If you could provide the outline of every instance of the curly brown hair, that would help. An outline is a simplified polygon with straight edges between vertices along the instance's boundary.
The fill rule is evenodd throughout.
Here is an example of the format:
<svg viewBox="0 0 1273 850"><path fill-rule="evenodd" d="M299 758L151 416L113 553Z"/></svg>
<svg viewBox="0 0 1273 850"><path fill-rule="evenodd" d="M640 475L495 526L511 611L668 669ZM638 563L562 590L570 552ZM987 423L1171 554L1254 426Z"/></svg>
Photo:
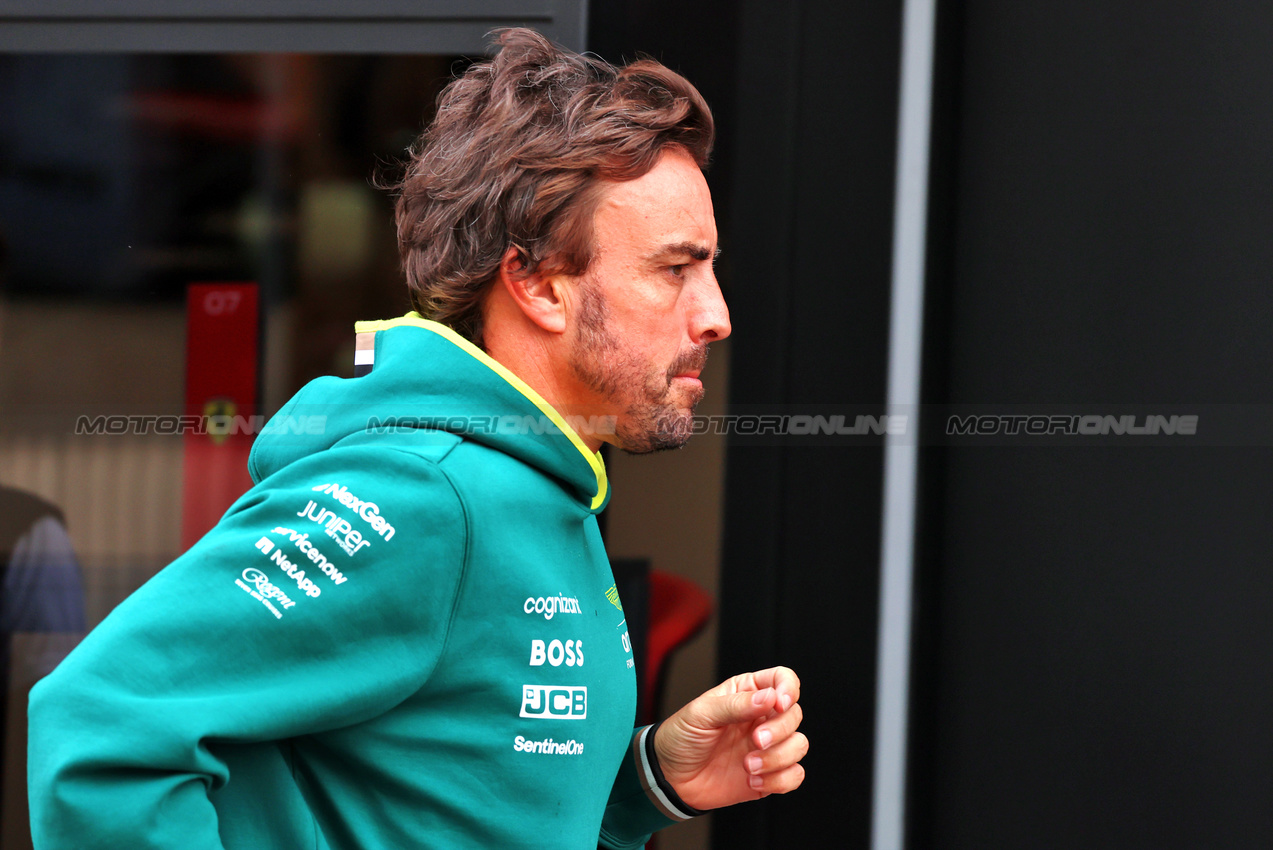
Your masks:
<svg viewBox="0 0 1273 850"><path fill-rule="evenodd" d="M562 49L530 29L497 30L495 41L502 48L493 59L475 64L441 91L435 118L411 150L406 173L397 187L396 217L400 255L414 307L424 316L446 324L478 345L482 345L482 299L510 246L520 250L524 272L583 274L593 255L592 222L603 181L632 180L652 170L664 148L675 146L686 149L702 169L707 165L714 138L714 121L705 100L686 79L652 59L642 59L622 67Z"/></svg>

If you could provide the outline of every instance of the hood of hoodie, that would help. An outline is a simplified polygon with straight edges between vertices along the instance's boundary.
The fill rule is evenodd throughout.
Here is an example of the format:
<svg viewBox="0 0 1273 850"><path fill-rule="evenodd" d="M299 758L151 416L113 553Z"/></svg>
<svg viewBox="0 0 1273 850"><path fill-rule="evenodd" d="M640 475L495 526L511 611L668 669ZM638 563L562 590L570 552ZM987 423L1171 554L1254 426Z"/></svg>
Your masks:
<svg viewBox="0 0 1273 850"><path fill-rule="evenodd" d="M561 481L594 514L605 507L610 493L601 453L590 451L564 417L528 385L480 349L445 326L412 313L398 319L357 323L357 364L366 374L351 379L324 377L310 382L274 415L253 443L248 468L256 483L299 459L332 447L349 436L366 432L390 433L399 429L426 429L448 432L502 452Z"/></svg>

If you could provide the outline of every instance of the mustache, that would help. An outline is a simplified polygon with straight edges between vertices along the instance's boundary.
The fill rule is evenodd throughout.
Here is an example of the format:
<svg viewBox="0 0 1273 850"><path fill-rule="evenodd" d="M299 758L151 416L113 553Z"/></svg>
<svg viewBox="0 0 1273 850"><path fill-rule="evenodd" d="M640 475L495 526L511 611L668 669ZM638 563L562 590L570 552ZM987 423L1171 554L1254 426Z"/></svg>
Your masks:
<svg viewBox="0 0 1273 850"><path fill-rule="evenodd" d="M667 371L667 377L669 384L676 375L691 371L700 371L704 369L708 358L708 346L704 344L693 346L679 354L677 358Z"/></svg>

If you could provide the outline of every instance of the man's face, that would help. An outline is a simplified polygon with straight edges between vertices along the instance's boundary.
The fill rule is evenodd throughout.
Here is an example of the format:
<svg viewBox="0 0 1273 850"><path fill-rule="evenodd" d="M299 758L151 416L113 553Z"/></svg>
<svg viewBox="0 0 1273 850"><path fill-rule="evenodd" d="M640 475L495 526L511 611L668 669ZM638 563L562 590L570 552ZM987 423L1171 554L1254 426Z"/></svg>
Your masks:
<svg viewBox="0 0 1273 850"><path fill-rule="evenodd" d="M670 148L649 173L635 180L609 184L604 190L594 218L594 258L579 282L570 365L595 411L616 417L616 432L608 441L633 454L683 446L691 434L694 408L704 394L699 375L706 361L708 344L730 335L729 314L713 272L717 235L709 189L699 169L688 153Z"/></svg>

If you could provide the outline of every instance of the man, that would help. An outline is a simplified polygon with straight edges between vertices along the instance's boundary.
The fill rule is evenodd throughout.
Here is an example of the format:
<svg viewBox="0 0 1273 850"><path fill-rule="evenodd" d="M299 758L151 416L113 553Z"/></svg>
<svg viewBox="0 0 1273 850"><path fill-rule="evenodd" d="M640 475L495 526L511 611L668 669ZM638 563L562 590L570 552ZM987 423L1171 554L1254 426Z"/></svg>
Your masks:
<svg viewBox="0 0 1273 850"><path fill-rule="evenodd" d="M419 314L358 325L360 378L315 380L282 409L254 446L250 467L257 483L210 534L119 607L32 695L31 796L37 848L154 847L195 848L640 847L654 829L712 808L794 789L803 779L798 679L784 667L736 676L656 726L632 731L635 687L626 623L594 518L609 498L601 442L641 453L686 441L708 344L729 334L728 314L711 269L717 235L703 174L714 131L707 106L687 81L652 61L617 68L554 48L534 32L511 30L494 60L476 65L448 87L400 188L398 226L406 274ZM290 425L302 416L326 416L323 434Z"/></svg>
<svg viewBox="0 0 1273 850"><path fill-rule="evenodd" d="M0 681L6 686L7 696L0 701L0 752L4 752L11 709L17 715L25 712L26 688L37 678L48 674L65 655L68 640L82 634L85 628L84 598L80 578L80 570L60 508L26 491L0 486ZM6 779L17 778L19 787L23 784L24 762L16 758L0 777L0 793Z"/></svg>

